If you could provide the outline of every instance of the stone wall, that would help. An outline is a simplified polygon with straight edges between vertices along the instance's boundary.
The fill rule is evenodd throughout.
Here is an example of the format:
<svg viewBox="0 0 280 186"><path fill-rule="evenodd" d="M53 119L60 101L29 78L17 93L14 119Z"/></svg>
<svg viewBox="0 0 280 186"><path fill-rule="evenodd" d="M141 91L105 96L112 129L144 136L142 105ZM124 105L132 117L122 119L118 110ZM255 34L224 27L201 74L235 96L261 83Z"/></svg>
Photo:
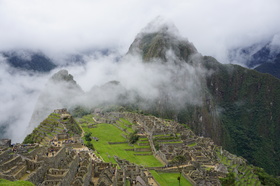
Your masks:
<svg viewBox="0 0 280 186"><path fill-rule="evenodd" d="M27 179L25 180L28 181L29 181L36 185L38 183L42 183L44 180L44 176L48 169L48 167L46 166L40 166L36 171L36 172L31 173Z"/></svg>
<svg viewBox="0 0 280 186"><path fill-rule="evenodd" d="M0 139L0 146L4 146L9 147L11 146L11 139Z"/></svg>
<svg viewBox="0 0 280 186"><path fill-rule="evenodd" d="M68 139L69 138L68 134L57 134L57 139L60 140Z"/></svg>
<svg viewBox="0 0 280 186"><path fill-rule="evenodd" d="M35 184L40 183L42 183L44 181L44 177L49 168L58 168L60 162L65 156L65 147L63 147L52 157L46 158L44 162L42 162L42 164L35 172L31 173L27 179L27 181L29 181Z"/></svg>
<svg viewBox="0 0 280 186"><path fill-rule="evenodd" d="M137 152L150 152L152 150L149 148L134 148L134 151Z"/></svg>
<svg viewBox="0 0 280 186"><path fill-rule="evenodd" d="M184 177L185 178L194 186L197 186L196 182L183 171L183 174L182 174Z"/></svg>
<svg viewBox="0 0 280 186"><path fill-rule="evenodd" d="M70 185L70 183L74 180L76 172L77 172L77 168L79 163L79 157L77 156L75 156L68 169L68 173L63 179L61 182L61 184L62 186L66 186Z"/></svg>
<svg viewBox="0 0 280 186"><path fill-rule="evenodd" d="M45 180L60 180L62 179L68 174L69 170L67 169L56 169L52 168L48 170L48 172L45 177Z"/></svg>
<svg viewBox="0 0 280 186"><path fill-rule="evenodd" d="M10 154L13 152L11 150L7 150L3 152L0 154L0 164L2 164L2 163L7 161L13 157L13 154ZM0 170L2 170L2 166L0 166Z"/></svg>
<svg viewBox="0 0 280 186"><path fill-rule="evenodd" d="M86 186L90 185L91 178L92 174L92 165L90 162L87 167L87 173L84 178L84 186Z"/></svg>
<svg viewBox="0 0 280 186"><path fill-rule="evenodd" d="M16 181L16 178L15 177L11 175L7 175L0 173L0 178L3 179L9 180L12 181Z"/></svg>
<svg viewBox="0 0 280 186"><path fill-rule="evenodd" d="M109 142L107 143L111 145L118 144L125 144L129 142L127 141L123 142Z"/></svg>
<svg viewBox="0 0 280 186"><path fill-rule="evenodd" d="M2 171L6 171L17 165L17 163L23 161L21 157L17 155L18 156L15 156L11 159L0 166L0 170Z"/></svg>
<svg viewBox="0 0 280 186"><path fill-rule="evenodd" d="M26 172L27 171L27 167L24 163L23 165L19 167L19 171L17 168L16 172L17 171L14 175L14 176L16 179L20 179Z"/></svg>

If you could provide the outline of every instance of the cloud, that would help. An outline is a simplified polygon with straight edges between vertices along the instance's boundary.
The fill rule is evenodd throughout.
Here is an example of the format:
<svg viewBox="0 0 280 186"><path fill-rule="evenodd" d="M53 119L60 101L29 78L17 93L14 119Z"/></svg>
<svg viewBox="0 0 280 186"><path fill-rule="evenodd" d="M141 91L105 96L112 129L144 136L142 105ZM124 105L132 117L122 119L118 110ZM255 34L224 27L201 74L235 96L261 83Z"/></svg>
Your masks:
<svg viewBox="0 0 280 186"><path fill-rule="evenodd" d="M194 54L191 59L196 62L191 65L179 59L171 49L166 52L167 58L167 62L159 59L153 59L152 62L143 62L141 56L134 53L127 55L118 60L118 54L112 53L110 55L104 56L98 54L88 57L84 66L74 64L74 65L67 68L77 82L85 92L81 92L80 89L72 88L72 83L68 83L55 81L49 81L46 87L43 89L35 108L30 124L25 134L29 133L51 112L57 108L65 108L72 109L78 106L84 106L88 108L94 108L105 104L114 105L136 105L143 110L149 109L156 107L164 110L168 107L169 111L177 112L188 105L202 105L204 96L203 91L203 79L210 73L199 65L201 57L199 54Z"/></svg>
<svg viewBox="0 0 280 186"><path fill-rule="evenodd" d="M78 69L75 67L69 68L69 73L73 74L78 83L84 90L93 92L97 89L94 87L99 87L111 81L118 81L125 90L131 92L136 92L137 95L145 99L153 101L160 98L162 92L168 92L169 96L174 98L177 106L186 103L196 105L201 104L201 78L207 74L206 70L200 67L193 66L183 62L179 65L172 62L165 63L159 60L154 61L151 63L143 63L139 56L127 56L118 62L111 59L114 59L113 53L112 56L107 56L97 59L93 59L88 62L85 68ZM111 98L114 91L110 92L108 92L108 97L101 98L104 100L112 100L112 102L117 102ZM89 100L86 100L87 104L92 102L90 100L96 101L98 96L94 94ZM132 98L131 102L136 102Z"/></svg>
<svg viewBox="0 0 280 186"><path fill-rule="evenodd" d="M250 0L246 1L236 0L223 1L219 0L208 1L204 0L176 0L172 1L164 0L136 0L132 1L126 0L115 1L111 0L98 1L94 0L44 0L40 1L32 0L0 0L0 51L15 49L40 50L58 63L62 59L67 59L67 54L80 53L86 51L108 49L115 52L105 56L95 53L84 57L85 64L78 66L69 67L69 71L85 91L90 91L93 86L100 86L109 81L114 80L119 80L124 88L130 90L135 90L144 97L157 98L160 92L153 87L162 86L161 82L172 85L165 88L171 90L171 97L183 97L191 104L200 104L200 99L193 99L201 87L198 74L208 74L202 69L186 65L181 70L168 65L163 66L158 62L154 64L142 64L140 59L136 56L124 58L119 62L119 56L125 54L137 34L152 20L160 15L170 22L174 23L183 37L188 38L202 55L210 55L216 57L220 62L227 63L228 50L240 46L245 46L274 37L273 44L277 46L280 27L278 23L280 15L279 0ZM0 64L0 103L5 106L0 108L1 113L0 120L1 126L5 123L12 123L7 130L7 135L16 141L21 140L24 135L21 130L27 127L37 100L41 91L51 74L33 74L17 71L7 66L2 58ZM185 75L177 84L172 84L173 80L172 71ZM187 90L189 94L183 94Z"/></svg>
<svg viewBox="0 0 280 186"><path fill-rule="evenodd" d="M169 1L165 0L137 0L133 1L125 0L112 1L114 0L96 1L84 0L80 1L70 0L45 0L41 1L31 0L0 0L0 50L15 48L23 48L40 49L55 56L64 53L71 53L83 50L106 48L117 48L124 53L128 48L135 36L146 24L159 15L164 17L174 23L182 35L190 40L203 55L211 55L218 58L221 62L227 62L227 50L232 47L251 44L257 41L269 38L280 31L280 25L277 23L280 16L280 4L278 0L250 0L246 1L236 0L225 1L217 0L208 1L202 0L190 0L186 1L182 0Z"/></svg>
<svg viewBox="0 0 280 186"><path fill-rule="evenodd" d="M24 72L11 68L4 63L5 58L4 60L1 56L0 63L0 101L1 105L0 110L0 127L9 124L5 131L5 135L0 137L5 137L12 138L14 142L20 142L24 137L24 132L28 124L35 105L41 89L44 85L48 75L36 74L37 73L31 74Z"/></svg>

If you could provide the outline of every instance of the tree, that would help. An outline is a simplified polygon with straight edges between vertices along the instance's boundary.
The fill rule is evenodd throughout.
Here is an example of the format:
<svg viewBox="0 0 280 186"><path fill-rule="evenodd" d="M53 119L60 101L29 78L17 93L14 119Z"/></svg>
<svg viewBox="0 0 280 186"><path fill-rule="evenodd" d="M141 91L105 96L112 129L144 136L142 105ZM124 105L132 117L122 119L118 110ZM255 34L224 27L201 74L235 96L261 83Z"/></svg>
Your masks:
<svg viewBox="0 0 280 186"><path fill-rule="evenodd" d="M137 142L139 138L139 135L137 135L137 131L134 132L129 135L129 143L133 144Z"/></svg>
<svg viewBox="0 0 280 186"><path fill-rule="evenodd" d="M87 132L84 136L86 141L90 142L92 139L91 140L91 135L92 133L91 132Z"/></svg>
<svg viewBox="0 0 280 186"><path fill-rule="evenodd" d="M229 172L225 178L220 178L220 183L221 181L222 186L229 186L234 185L235 181L235 178L234 173L231 172L230 174Z"/></svg>
<svg viewBox="0 0 280 186"><path fill-rule="evenodd" d="M90 149L94 150L94 148L93 144L89 141L87 141L86 144L86 146Z"/></svg>
<svg viewBox="0 0 280 186"><path fill-rule="evenodd" d="M186 162L186 157L181 155L177 155L179 156L176 156L172 159L171 164L173 164L177 166L179 173L179 175L177 179L179 183L180 186L180 184L181 176L183 168L181 167L180 166Z"/></svg>

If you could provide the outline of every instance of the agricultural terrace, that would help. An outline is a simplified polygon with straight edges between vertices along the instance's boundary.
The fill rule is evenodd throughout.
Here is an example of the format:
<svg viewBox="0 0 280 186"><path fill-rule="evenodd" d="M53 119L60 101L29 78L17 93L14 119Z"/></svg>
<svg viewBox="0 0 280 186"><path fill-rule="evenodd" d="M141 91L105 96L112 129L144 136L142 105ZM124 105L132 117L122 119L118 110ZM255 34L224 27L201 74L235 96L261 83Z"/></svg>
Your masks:
<svg viewBox="0 0 280 186"><path fill-rule="evenodd" d="M94 128L88 127L87 122L90 126L95 123L92 115L88 115L81 118L82 124L81 125L85 133L90 132L92 133L92 137L98 138L98 141L94 140L91 141L97 153L105 162L109 162L116 163L114 159L114 155L118 156L119 158L127 160L138 165L142 165L146 167L161 167L164 165L153 156L151 151L150 144L143 146L143 144L138 145L139 143L133 145L128 143L128 139L124 137L134 132L131 127L133 124L124 119L120 119L116 124L108 124L104 123L100 124L96 124ZM139 142L148 140L143 137L139 139ZM108 144L116 142L124 142L120 144ZM134 151L134 149L139 150L143 151ZM119 128L125 129L125 132L122 130Z"/></svg>
<svg viewBox="0 0 280 186"><path fill-rule="evenodd" d="M0 179L0 185L3 186L34 186L34 184L30 182L26 181L20 181L22 180L16 181L11 181L3 179Z"/></svg>
<svg viewBox="0 0 280 186"><path fill-rule="evenodd" d="M234 177L236 181L235 184L237 186L247 185L250 186L256 186L261 185L260 181L258 180L257 175L254 174L254 168L250 166L246 165L238 165L233 163L232 160L222 155L218 149L216 152L218 157L223 164L228 166L229 170L229 171L234 173ZM236 174L236 172L232 170L237 170L237 171L242 174Z"/></svg>
<svg viewBox="0 0 280 186"><path fill-rule="evenodd" d="M179 183L177 178L179 177L179 173L168 173L158 172L154 170L152 170L150 171L152 175L157 181L161 186L178 186L178 182ZM181 175L180 185L183 186L192 186L192 184L186 179L182 176Z"/></svg>

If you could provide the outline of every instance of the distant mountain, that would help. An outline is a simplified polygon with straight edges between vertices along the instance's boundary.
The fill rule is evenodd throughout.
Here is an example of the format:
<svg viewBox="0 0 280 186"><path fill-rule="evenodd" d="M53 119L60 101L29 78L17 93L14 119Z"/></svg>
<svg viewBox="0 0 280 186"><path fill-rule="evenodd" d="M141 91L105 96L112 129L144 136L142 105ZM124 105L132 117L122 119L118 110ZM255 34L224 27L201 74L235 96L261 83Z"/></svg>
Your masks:
<svg viewBox="0 0 280 186"><path fill-rule="evenodd" d="M42 52L39 52L27 50L20 49L22 50L18 50L14 49L16 50L4 51L0 52L0 54L10 66L20 70L40 72L49 72L54 69L58 67L65 67L73 65L84 65L86 62L85 58L89 58L99 56L107 56L115 52L114 49L92 49L79 52L66 54L62 54L61 56L57 56L53 58L47 55Z"/></svg>
<svg viewBox="0 0 280 186"><path fill-rule="evenodd" d="M229 56L230 60L234 63L242 63L246 65L248 67L256 70L263 73L267 73L272 75L280 79L280 40L276 38L280 37L276 34L270 41L262 42L254 44L254 45L242 48L238 48L231 51Z"/></svg>
<svg viewBox="0 0 280 186"><path fill-rule="evenodd" d="M269 61L265 63L263 63L255 68L254 69L260 72L264 73L268 73L280 79L280 52L279 52L272 61Z"/></svg>
<svg viewBox="0 0 280 186"><path fill-rule="evenodd" d="M20 50L18 51L14 51L2 52L2 56L5 58L6 58L7 63L13 67L20 69L27 70L29 70L41 72L48 72L54 69L57 65L54 64L52 60L42 53L38 52L35 52Z"/></svg>

